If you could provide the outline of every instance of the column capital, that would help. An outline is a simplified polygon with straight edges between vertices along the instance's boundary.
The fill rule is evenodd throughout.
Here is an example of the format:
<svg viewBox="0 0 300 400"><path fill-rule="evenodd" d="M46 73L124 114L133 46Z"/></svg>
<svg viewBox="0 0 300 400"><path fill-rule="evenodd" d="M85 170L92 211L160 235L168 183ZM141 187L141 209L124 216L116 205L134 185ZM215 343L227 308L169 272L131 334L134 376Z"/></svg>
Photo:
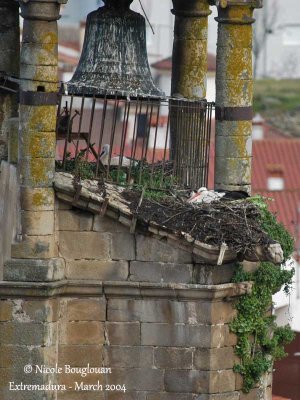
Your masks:
<svg viewBox="0 0 300 400"><path fill-rule="evenodd" d="M263 0L209 0L209 4L212 5L214 5L221 8L226 8L230 6L247 6L251 8L262 8L263 6Z"/></svg>
<svg viewBox="0 0 300 400"><path fill-rule="evenodd" d="M52 21L57 21L60 17L60 5L67 3L68 0L18 0L21 8L21 16L25 19L31 20Z"/></svg>
<svg viewBox="0 0 300 400"><path fill-rule="evenodd" d="M254 23L253 12L255 8L262 8L262 0L215 0L214 2L218 9L218 17L214 19L220 24L239 25L250 25Z"/></svg>
<svg viewBox="0 0 300 400"><path fill-rule="evenodd" d="M170 11L176 16L183 17L205 17L210 16L211 12L208 8L209 4L208 0L172 0L174 8Z"/></svg>

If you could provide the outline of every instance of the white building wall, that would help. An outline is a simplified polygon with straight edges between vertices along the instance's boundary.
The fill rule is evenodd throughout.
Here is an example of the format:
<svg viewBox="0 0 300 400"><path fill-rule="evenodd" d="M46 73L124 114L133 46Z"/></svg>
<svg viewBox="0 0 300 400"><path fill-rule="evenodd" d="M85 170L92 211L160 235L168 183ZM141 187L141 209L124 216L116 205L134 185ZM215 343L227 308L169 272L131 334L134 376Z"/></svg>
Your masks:
<svg viewBox="0 0 300 400"><path fill-rule="evenodd" d="M172 54L173 38L174 16L171 12L172 6L172 0L166 0L160 1L156 0L142 0L143 7L154 31L154 35L148 22L146 20L147 38L147 46L149 62L151 64L161 59L169 56ZM131 9L144 15L143 11L138 0L137 0L132 3Z"/></svg>
<svg viewBox="0 0 300 400"><path fill-rule="evenodd" d="M271 33L269 34L265 45L259 57L258 72L259 77L287 78L300 78L300 4L299 0L264 0L264 8L255 12L260 14L257 21L258 25L263 14L271 17L277 7L277 11L274 26Z"/></svg>
<svg viewBox="0 0 300 400"><path fill-rule="evenodd" d="M279 326L284 326L290 324L292 329L297 332L300 332L300 295L299 291L300 285L300 264L293 261L289 264L289 268L295 268L295 273L293 286L289 295L286 295L284 291L282 290L274 295L273 299L275 311L274 311L277 318L277 322Z"/></svg>
<svg viewBox="0 0 300 400"><path fill-rule="evenodd" d="M163 58L169 57L172 53L173 41L174 21L175 17L171 12L173 5L172 0L165 0L161 1L157 0L141 0L145 11L153 27L155 33L154 36L148 23L147 24L148 57L151 64ZM209 18L208 39L208 51L214 55L216 52L217 28L217 22L213 19L217 16L216 7L211 7L212 14ZM137 0L132 4L131 8L135 11L144 14L138 1Z"/></svg>
<svg viewBox="0 0 300 400"><path fill-rule="evenodd" d="M62 17L59 23L69 25L75 25L79 26L80 21L85 20L88 13L98 8L103 4L101 0L68 0L68 4L61 6L61 13Z"/></svg>

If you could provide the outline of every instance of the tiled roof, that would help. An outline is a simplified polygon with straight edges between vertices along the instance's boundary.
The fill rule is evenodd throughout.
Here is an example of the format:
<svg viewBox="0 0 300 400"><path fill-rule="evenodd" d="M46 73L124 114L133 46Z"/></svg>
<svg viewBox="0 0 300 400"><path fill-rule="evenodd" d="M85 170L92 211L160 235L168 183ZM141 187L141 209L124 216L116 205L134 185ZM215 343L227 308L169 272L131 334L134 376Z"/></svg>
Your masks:
<svg viewBox="0 0 300 400"><path fill-rule="evenodd" d="M172 66L172 57L168 57L152 64L151 67L160 70L170 70L171 72ZM216 70L216 56L210 53L208 55L208 71L211 72L215 72Z"/></svg>
<svg viewBox="0 0 300 400"><path fill-rule="evenodd" d="M269 203L270 210L278 216L278 220L286 227L294 237L296 233L297 209L300 204L300 189L296 191L283 191L279 192L261 191L253 191L253 193L259 193L265 197L273 199Z"/></svg>
<svg viewBox="0 0 300 400"><path fill-rule="evenodd" d="M297 218L297 210L300 205L300 139L280 139L278 140L269 140L253 141L253 148L252 177L252 186L253 194L258 193L266 197L274 199L274 201L270 201L270 209L278 214L278 218L286 227L292 235L295 235L295 229ZM284 190L280 191L269 191L267 185L268 177L276 175L279 174L284 180Z"/></svg>
<svg viewBox="0 0 300 400"><path fill-rule="evenodd" d="M252 178L252 194L259 194L275 200L269 202L271 211L277 214L280 222L282 222L292 235L295 235L296 230L297 210L300 206L300 139L292 139L286 138L282 140L282 136L277 138L253 141ZM284 180L285 187L283 191L268 191L268 177L276 175L276 170ZM210 151L208 188L214 188L214 167L215 157L214 150L215 142L213 136Z"/></svg>
<svg viewBox="0 0 300 400"><path fill-rule="evenodd" d="M254 191L267 190L267 179L273 168L277 167L282 169L282 177L284 178L286 190L300 190L300 139L281 139L277 140L269 140L253 141L253 178L252 186Z"/></svg>

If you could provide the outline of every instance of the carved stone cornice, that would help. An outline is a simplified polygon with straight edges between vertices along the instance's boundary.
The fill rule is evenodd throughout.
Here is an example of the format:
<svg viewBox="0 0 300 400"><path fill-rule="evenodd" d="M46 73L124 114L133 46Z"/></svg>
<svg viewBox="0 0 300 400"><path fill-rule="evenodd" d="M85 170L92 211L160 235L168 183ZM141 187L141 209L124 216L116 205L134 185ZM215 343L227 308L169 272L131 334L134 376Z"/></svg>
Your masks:
<svg viewBox="0 0 300 400"><path fill-rule="evenodd" d="M209 0L209 4L212 5L214 5L221 8L225 8L229 6L248 6L252 8L262 8L263 6L263 0Z"/></svg>
<svg viewBox="0 0 300 400"><path fill-rule="evenodd" d="M67 0L18 0L21 8L21 15L24 19L31 20L52 21L57 21L60 17L60 5L67 3Z"/></svg>

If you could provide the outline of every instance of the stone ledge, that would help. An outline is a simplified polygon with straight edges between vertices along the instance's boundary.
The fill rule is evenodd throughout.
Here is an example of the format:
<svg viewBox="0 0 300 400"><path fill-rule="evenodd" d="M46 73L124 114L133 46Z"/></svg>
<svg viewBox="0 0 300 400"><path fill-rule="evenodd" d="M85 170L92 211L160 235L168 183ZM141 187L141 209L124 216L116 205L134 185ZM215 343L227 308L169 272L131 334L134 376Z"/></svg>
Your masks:
<svg viewBox="0 0 300 400"><path fill-rule="evenodd" d="M37 282L24 282L4 281L0 282L0 297L3 299L17 297L48 297L97 296L103 295L107 298L123 298L134 297L135 299L154 298L164 298L173 299L181 301L188 300L200 300L207 299L211 300L218 299L227 299L240 296L251 292L252 288L252 282L233 283L218 285L171 284L157 283L148 283L101 281L75 281L61 280L61 281L45 283Z"/></svg>
<svg viewBox="0 0 300 400"><path fill-rule="evenodd" d="M4 266L4 281L17 281L21 282L25 281L34 282L48 282L59 281L65 278L65 263L64 259L60 258L53 258L49 259L13 259L6 262Z"/></svg>

